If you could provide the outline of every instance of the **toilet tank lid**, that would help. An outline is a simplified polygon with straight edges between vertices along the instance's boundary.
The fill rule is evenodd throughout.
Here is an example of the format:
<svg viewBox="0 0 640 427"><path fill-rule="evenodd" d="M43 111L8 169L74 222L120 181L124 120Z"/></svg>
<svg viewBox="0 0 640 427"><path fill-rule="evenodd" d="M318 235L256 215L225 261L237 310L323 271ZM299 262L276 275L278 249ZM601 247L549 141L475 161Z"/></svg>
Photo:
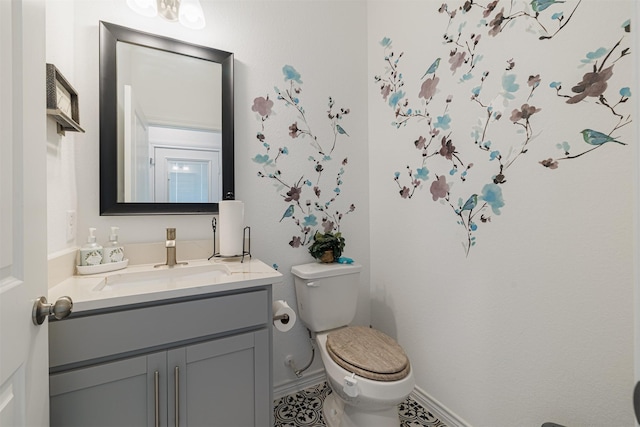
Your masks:
<svg viewBox="0 0 640 427"><path fill-rule="evenodd" d="M306 264L294 266L292 267L291 272L296 276L303 279L314 279L358 273L362 270L362 265L356 263L348 264L315 262Z"/></svg>

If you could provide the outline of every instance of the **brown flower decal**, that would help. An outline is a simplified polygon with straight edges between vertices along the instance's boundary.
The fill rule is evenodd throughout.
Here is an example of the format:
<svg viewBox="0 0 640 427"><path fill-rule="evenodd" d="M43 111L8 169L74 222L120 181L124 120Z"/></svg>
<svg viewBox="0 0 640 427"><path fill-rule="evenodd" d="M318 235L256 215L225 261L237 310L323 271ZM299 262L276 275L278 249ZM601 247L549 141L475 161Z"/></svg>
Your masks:
<svg viewBox="0 0 640 427"><path fill-rule="evenodd" d="M439 154L448 159L448 160L452 160L452 156L455 154L455 150L456 148L452 143L451 139L446 139L448 138L444 135L441 141L441 150L440 148Z"/></svg>
<svg viewBox="0 0 640 427"><path fill-rule="evenodd" d="M499 32L500 34L502 24L505 19L504 14L504 8L502 8L500 12L496 14L496 16L491 20L489 24L491 28L488 33L488 34L492 36L496 36Z"/></svg>
<svg viewBox="0 0 640 427"><path fill-rule="evenodd" d="M297 248L301 246L301 237L297 236L293 236L291 241L289 243L290 246L294 248Z"/></svg>
<svg viewBox="0 0 640 427"><path fill-rule="evenodd" d="M522 119L527 120L535 113L536 113L542 110L533 106L528 105L530 104L523 104L520 110L516 109L513 110L510 119L514 123Z"/></svg>
<svg viewBox="0 0 640 427"><path fill-rule="evenodd" d="M419 97L423 98L427 100L431 99L435 95L438 83L440 79L438 77L434 77L426 80L422 83L420 94L419 92Z"/></svg>
<svg viewBox="0 0 640 427"><path fill-rule="evenodd" d="M542 165L550 169L557 169L558 167L558 162L554 160L551 158L538 162Z"/></svg>
<svg viewBox="0 0 640 427"><path fill-rule="evenodd" d="M451 64L450 69L454 74L456 70L464 64L466 57L466 52L462 51L463 52L452 52L450 55L449 63Z"/></svg>
<svg viewBox="0 0 640 427"><path fill-rule="evenodd" d="M296 138L298 135L299 130L297 126L297 122L296 122L289 126L289 134L292 138Z"/></svg>
<svg viewBox="0 0 640 427"><path fill-rule="evenodd" d="M407 198L410 196L410 190L408 187L404 186L403 187L400 191L400 195L401 197L406 199Z"/></svg>
<svg viewBox="0 0 640 427"><path fill-rule="evenodd" d="M486 18L488 17L495 8L497 6L498 0L497 0L490 2L486 7L484 12L483 10L483 17Z"/></svg>
<svg viewBox="0 0 640 427"><path fill-rule="evenodd" d="M298 202L300 197L301 192L301 188L294 186L290 188L290 190L286 193L287 197L283 200L286 202L294 201Z"/></svg>
<svg viewBox="0 0 640 427"><path fill-rule="evenodd" d="M437 201L440 198L445 198L449 191L449 186L446 181L445 177L441 175L437 180L433 181L430 187L430 193L431 191L433 201Z"/></svg>
<svg viewBox="0 0 640 427"><path fill-rule="evenodd" d="M271 114L271 110L274 104L273 101L269 100L267 95L267 98L259 97L254 99L254 103L252 107L252 111L256 112L262 116L267 116Z"/></svg>
<svg viewBox="0 0 640 427"><path fill-rule="evenodd" d="M384 100L386 101L388 97L391 92L391 86L387 84L388 85L383 85L381 88L381 93L383 97Z"/></svg>
<svg viewBox="0 0 640 427"><path fill-rule="evenodd" d="M584 74L582 81L572 88L571 91L578 94L565 101L569 104L574 104L580 102L588 96L591 97L598 97L604 93L607 88L607 81L613 76L613 65L603 70L591 72Z"/></svg>

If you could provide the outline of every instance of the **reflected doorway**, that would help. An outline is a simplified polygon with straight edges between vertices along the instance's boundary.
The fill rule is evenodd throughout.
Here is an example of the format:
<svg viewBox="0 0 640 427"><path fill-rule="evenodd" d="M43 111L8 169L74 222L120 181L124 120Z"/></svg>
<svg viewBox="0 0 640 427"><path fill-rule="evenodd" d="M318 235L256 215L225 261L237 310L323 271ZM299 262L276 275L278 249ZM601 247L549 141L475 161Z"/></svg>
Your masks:
<svg viewBox="0 0 640 427"><path fill-rule="evenodd" d="M155 177L154 176L155 202L181 202L204 203L220 199L219 189L220 177L220 152L213 150L203 150L176 148L156 147L154 151Z"/></svg>

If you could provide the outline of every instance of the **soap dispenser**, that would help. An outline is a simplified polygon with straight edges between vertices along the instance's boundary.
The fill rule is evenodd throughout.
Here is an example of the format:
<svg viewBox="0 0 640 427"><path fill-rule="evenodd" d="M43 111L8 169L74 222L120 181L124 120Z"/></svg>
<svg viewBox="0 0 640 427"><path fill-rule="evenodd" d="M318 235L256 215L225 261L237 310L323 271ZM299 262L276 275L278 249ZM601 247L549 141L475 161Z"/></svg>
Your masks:
<svg viewBox="0 0 640 427"><path fill-rule="evenodd" d="M118 242L118 237L117 232L119 229L119 227L112 226L109 241L104 247L104 263L109 263L120 262L124 260L124 249L122 245Z"/></svg>
<svg viewBox="0 0 640 427"><path fill-rule="evenodd" d="M80 266L89 266L98 265L102 263L104 253L103 251L103 247L96 242L95 232L97 228L89 228L89 235L86 244L81 247L80 252Z"/></svg>

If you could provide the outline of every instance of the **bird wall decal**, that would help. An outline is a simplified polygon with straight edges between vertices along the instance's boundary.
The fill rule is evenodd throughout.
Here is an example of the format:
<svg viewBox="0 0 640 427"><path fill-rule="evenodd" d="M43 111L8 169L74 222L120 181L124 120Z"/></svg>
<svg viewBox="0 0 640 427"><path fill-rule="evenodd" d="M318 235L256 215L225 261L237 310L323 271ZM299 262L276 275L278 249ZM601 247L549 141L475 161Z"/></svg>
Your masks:
<svg viewBox="0 0 640 427"><path fill-rule="evenodd" d="M602 145L608 142L615 142L622 145L628 145L625 143L621 142L610 136L601 132L590 129L584 129L581 133L585 142L588 144L596 146Z"/></svg>

